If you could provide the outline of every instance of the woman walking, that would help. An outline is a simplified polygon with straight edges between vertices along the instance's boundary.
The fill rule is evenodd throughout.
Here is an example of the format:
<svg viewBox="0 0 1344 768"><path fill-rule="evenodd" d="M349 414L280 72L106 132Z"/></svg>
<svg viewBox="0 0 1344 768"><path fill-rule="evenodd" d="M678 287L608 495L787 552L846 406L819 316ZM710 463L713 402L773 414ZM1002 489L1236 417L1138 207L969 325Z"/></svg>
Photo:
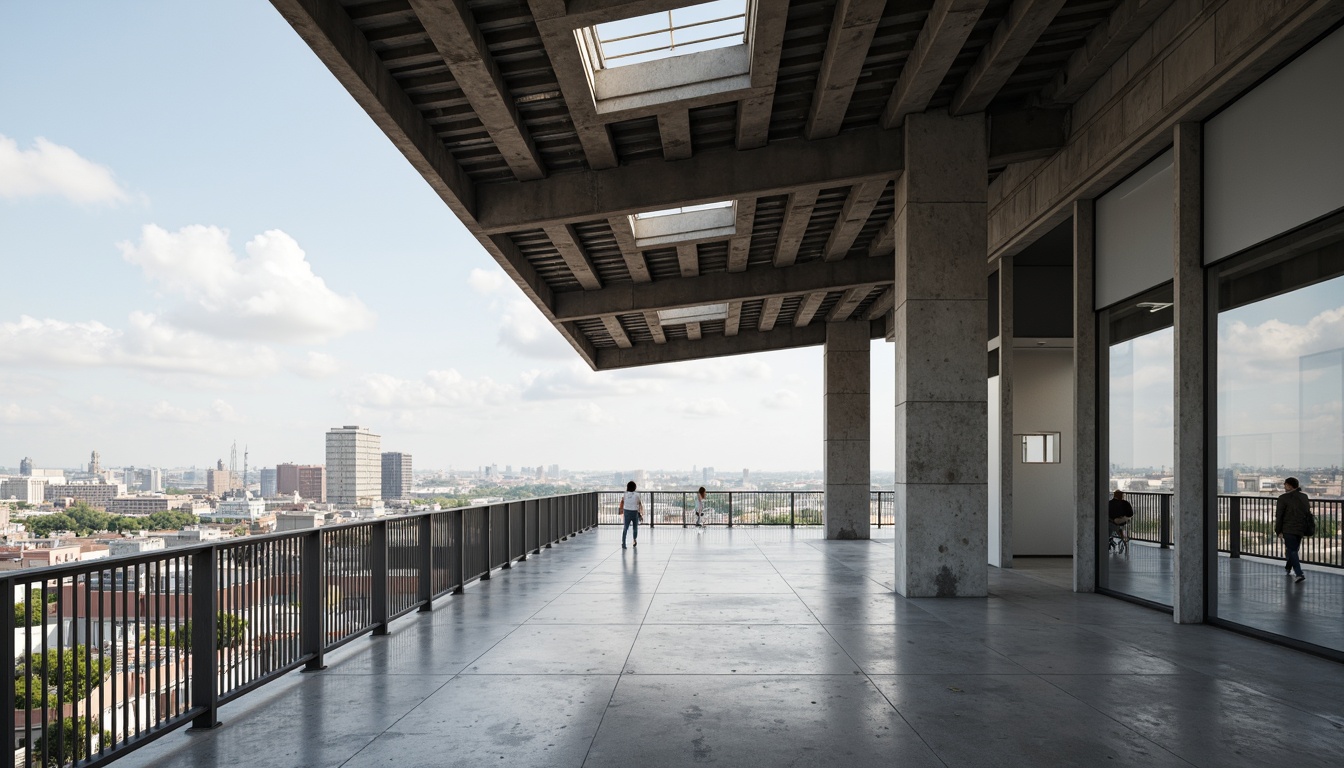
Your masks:
<svg viewBox="0 0 1344 768"><path fill-rule="evenodd" d="M622 549L626 549L626 532L633 528L633 545L637 547L637 540L639 525L643 518L642 510L643 506L641 497L636 491L636 484L633 480L627 483L625 494L622 501L623 520L624 522L622 534Z"/></svg>
<svg viewBox="0 0 1344 768"><path fill-rule="evenodd" d="M695 527L699 528L703 528L702 516L705 511L706 490L703 486L698 489L695 510Z"/></svg>

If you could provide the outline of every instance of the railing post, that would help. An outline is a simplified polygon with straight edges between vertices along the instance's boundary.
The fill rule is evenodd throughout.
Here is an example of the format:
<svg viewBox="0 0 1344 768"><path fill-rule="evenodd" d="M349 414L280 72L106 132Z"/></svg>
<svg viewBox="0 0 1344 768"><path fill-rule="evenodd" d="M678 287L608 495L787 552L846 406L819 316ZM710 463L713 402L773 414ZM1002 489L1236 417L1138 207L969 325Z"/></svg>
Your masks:
<svg viewBox="0 0 1344 768"><path fill-rule="evenodd" d="M733 493L729 490L728 495L727 526L729 528L733 527L732 515L733 511Z"/></svg>
<svg viewBox="0 0 1344 768"><path fill-rule="evenodd" d="M1229 496L1229 554L1231 558L1239 558L1241 553L1241 531L1240 496Z"/></svg>
<svg viewBox="0 0 1344 768"><path fill-rule="evenodd" d="M324 582L325 577L323 560L324 554L321 531L314 531L305 535L301 543L300 558L300 637L301 653L309 658L304 667L304 672L315 672L326 668L324 663L325 639L325 618L326 614Z"/></svg>
<svg viewBox="0 0 1344 768"><path fill-rule="evenodd" d="M483 555L484 569L479 581L490 580L492 567L492 531L493 505L486 505L483 509L484 522L482 527L481 544Z"/></svg>
<svg viewBox="0 0 1344 768"><path fill-rule="evenodd" d="M654 526L654 521L655 517L654 512L654 493L649 491L648 495L650 503L649 506L649 526L652 530Z"/></svg>
<svg viewBox="0 0 1344 768"><path fill-rule="evenodd" d="M794 528L796 520L796 492L790 491L790 528Z"/></svg>
<svg viewBox="0 0 1344 768"><path fill-rule="evenodd" d="M425 513L419 519L419 536L418 540L419 558L419 598L421 602L419 612L432 612L433 592L433 550L432 545L433 517L434 513Z"/></svg>
<svg viewBox="0 0 1344 768"><path fill-rule="evenodd" d="M1167 548L1171 546L1171 494L1164 494L1160 496L1160 520L1159 543L1161 548Z"/></svg>
<svg viewBox="0 0 1344 768"><path fill-rule="evenodd" d="M373 628L372 634L376 636L388 634L389 614L388 598L389 580L388 555L388 533L386 521L378 521L373 523L370 534L371 603Z"/></svg>
<svg viewBox="0 0 1344 768"><path fill-rule="evenodd" d="M0 611L0 659L15 659L17 655L15 637L17 626L16 618L13 611ZM13 712L16 705L16 686L6 685L0 688L0 712ZM16 751L16 729L12 727L0 728L3 733L2 754L14 755ZM0 594L15 595L13 580L6 578L0 581ZM86 605L86 611L91 612L91 608ZM87 642L92 642L92 638L86 638Z"/></svg>
<svg viewBox="0 0 1344 768"><path fill-rule="evenodd" d="M546 514L548 522L548 530L547 532L548 538L545 544L545 548L552 548L555 540L555 521L556 521L553 497L545 497Z"/></svg>
<svg viewBox="0 0 1344 768"><path fill-rule="evenodd" d="M465 581L465 508L455 508L453 512L453 518L454 546L450 555L450 571L454 586L452 593L460 595L464 593Z"/></svg>
<svg viewBox="0 0 1344 768"><path fill-rule="evenodd" d="M512 511L514 503L506 502L504 506L503 525L503 536L505 543L505 559L501 567L503 569L511 569L513 557L512 542Z"/></svg>
<svg viewBox="0 0 1344 768"><path fill-rule="evenodd" d="M197 551L192 557L191 656L192 682L192 706L198 713L192 720L191 731L212 730L220 725L218 718L219 699L218 652L216 648L217 620L217 597L218 577L215 547L209 546Z"/></svg>

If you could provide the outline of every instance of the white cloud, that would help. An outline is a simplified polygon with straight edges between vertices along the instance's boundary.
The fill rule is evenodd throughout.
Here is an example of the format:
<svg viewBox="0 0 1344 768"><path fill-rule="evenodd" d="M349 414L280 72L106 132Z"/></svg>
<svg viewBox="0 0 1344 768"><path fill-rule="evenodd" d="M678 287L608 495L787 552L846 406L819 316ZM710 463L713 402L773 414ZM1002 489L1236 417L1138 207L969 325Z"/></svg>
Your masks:
<svg viewBox="0 0 1344 768"><path fill-rule="evenodd" d="M269 230L245 244L246 257L239 259L230 248L228 232L215 226L191 225L172 233L153 225L143 227L140 243L123 242L118 245L125 259L141 268L145 276L168 294L184 301L168 314L177 323L221 337L300 343L319 342L372 327L376 316L355 296L335 294L313 271L298 243L281 230Z"/></svg>
<svg viewBox="0 0 1344 768"><path fill-rule="evenodd" d="M497 270L486 270L475 268L470 271L468 279L469 286L478 294L487 295L495 293L508 284L507 276Z"/></svg>
<svg viewBox="0 0 1344 768"><path fill-rule="evenodd" d="M616 376L611 373L600 373L593 371L581 362L575 361L558 369L528 371L522 374L522 398L528 400L581 399L635 395L661 392L664 387L658 382Z"/></svg>
<svg viewBox="0 0 1344 768"><path fill-rule="evenodd" d="M384 374L367 375L345 393L346 400L353 406L389 410L435 408L475 408L503 403L517 398L516 387L499 383L487 377L467 379L454 369L431 371L418 381L407 380Z"/></svg>
<svg viewBox="0 0 1344 768"><path fill-rule="evenodd" d="M791 409L797 406L800 401L799 395L794 391L786 389L779 389L769 394L762 400L762 404L769 408L776 409Z"/></svg>
<svg viewBox="0 0 1344 768"><path fill-rule="evenodd" d="M97 321L75 322L21 316L17 322L0 323L0 363L33 367L119 367L159 372L195 373L235 377L252 377L273 372L277 367L274 353L266 347L220 342L196 333L175 328L148 313L132 312L125 330L112 328Z"/></svg>
<svg viewBox="0 0 1344 768"><path fill-rule="evenodd" d="M1253 326L1239 320L1229 323L1221 330L1219 342L1219 368L1234 372L1233 379L1269 381L1296 381L1299 375L1299 358L1344 346L1344 306L1321 311L1304 324L1297 326L1274 318Z"/></svg>
<svg viewBox="0 0 1344 768"><path fill-rule="evenodd" d="M721 398L707 398L699 401L690 401L679 399L675 401L671 409L673 412L696 418L716 418L733 416L736 412Z"/></svg>
<svg viewBox="0 0 1344 768"><path fill-rule="evenodd" d="M555 328L542 316L534 306L525 301L515 301L510 303L500 320L499 340L502 345L526 357L549 359L573 359L574 351Z"/></svg>
<svg viewBox="0 0 1344 768"><path fill-rule="evenodd" d="M2 403L0 407L0 424L17 425L66 425L73 421L72 415L68 412L52 405L42 409L23 406L16 403Z"/></svg>
<svg viewBox="0 0 1344 768"><path fill-rule="evenodd" d="M575 416L580 422L591 425L600 425L612 423L614 419L595 403L591 402L587 402L579 406L575 409Z"/></svg>
<svg viewBox="0 0 1344 768"><path fill-rule="evenodd" d="M310 351L300 360L292 361L288 366L291 371L306 378L318 379L332 376L339 372L341 366L338 360L329 354L314 351Z"/></svg>
<svg viewBox="0 0 1344 768"><path fill-rule="evenodd" d="M771 378L774 372L770 365L762 360L749 357L743 357L733 360L717 359L689 361L648 367L635 372L620 372L624 375L645 378L673 379L711 383L721 383L730 381L763 380Z"/></svg>
<svg viewBox="0 0 1344 768"><path fill-rule="evenodd" d="M21 150L15 140L0 134L0 198L12 200L23 198L55 195L80 204L127 202L129 195L117 182L109 169L84 158L72 149L38 137L30 150Z"/></svg>
<svg viewBox="0 0 1344 768"><path fill-rule="evenodd" d="M153 421L182 423L232 422L237 420L236 413L232 406L220 399L215 399L208 408L191 409L172 405L166 401L160 400L150 409L149 416Z"/></svg>

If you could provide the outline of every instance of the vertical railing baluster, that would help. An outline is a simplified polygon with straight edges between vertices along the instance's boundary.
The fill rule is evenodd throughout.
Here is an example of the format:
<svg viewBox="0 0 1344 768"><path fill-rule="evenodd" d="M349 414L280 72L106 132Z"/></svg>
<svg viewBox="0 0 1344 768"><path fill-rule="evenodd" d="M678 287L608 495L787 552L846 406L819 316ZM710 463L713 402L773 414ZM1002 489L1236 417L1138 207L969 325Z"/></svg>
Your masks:
<svg viewBox="0 0 1344 768"><path fill-rule="evenodd" d="M450 551L451 580L453 585L452 593L460 595L464 593L465 579L465 558L466 554L465 539L465 508L454 509L453 526L454 541Z"/></svg>
<svg viewBox="0 0 1344 768"><path fill-rule="evenodd" d="M1159 543L1161 548L1167 548L1171 546L1171 494L1165 494L1160 497L1159 506L1160 523L1159 524Z"/></svg>
<svg viewBox="0 0 1344 768"><path fill-rule="evenodd" d="M501 568L504 569L511 569L513 556L512 525L512 518L515 501L504 504L503 511L503 539L505 543L504 559Z"/></svg>
<svg viewBox="0 0 1344 768"><path fill-rule="evenodd" d="M1240 497L1232 495L1229 499L1229 553L1231 558L1239 558L1241 554L1241 512Z"/></svg>
<svg viewBox="0 0 1344 768"><path fill-rule="evenodd" d="M727 524L727 527L731 529L733 526L733 492L729 490L728 495Z"/></svg>
<svg viewBox="0 0 1344 768"><path fill-rule="evenodd" d="M482 508L483 523L481 534L481 550L483 554L483 572L480 577L481 582L491 579L492 558L492 522L494 505L487 505Z"/></svg>

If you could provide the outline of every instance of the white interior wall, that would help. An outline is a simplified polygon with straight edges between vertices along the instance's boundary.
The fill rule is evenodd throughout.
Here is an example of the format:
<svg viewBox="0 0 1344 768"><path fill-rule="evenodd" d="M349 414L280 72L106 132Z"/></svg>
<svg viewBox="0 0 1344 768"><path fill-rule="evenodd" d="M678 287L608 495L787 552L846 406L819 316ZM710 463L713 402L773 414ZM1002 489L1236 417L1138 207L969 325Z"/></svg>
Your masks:
<svg viewBox="0 0 1344 768"><path fill-rule="evenodd" d="M989 515L988 538L989 565L1002 567L1002 515L1000 489L1002 483L1000 454L1001 412L1000 401L1000 377L996 376L988 379L988 508Z"/></svg>
<svg viewBox="0 0 1344 768"><path fill-rule="evenodd" d="M1067 556L1072 554L1074 518L1072 502L1072 481L1074 473L1074 426L1072 408L1072 350L1053 349L1016 349L1014 355L1014 434L1056 432L1061 434L1061 462L1052 464L1022 464L1019 450L1015 452L1013 486L1013 556Z"/></svg>

